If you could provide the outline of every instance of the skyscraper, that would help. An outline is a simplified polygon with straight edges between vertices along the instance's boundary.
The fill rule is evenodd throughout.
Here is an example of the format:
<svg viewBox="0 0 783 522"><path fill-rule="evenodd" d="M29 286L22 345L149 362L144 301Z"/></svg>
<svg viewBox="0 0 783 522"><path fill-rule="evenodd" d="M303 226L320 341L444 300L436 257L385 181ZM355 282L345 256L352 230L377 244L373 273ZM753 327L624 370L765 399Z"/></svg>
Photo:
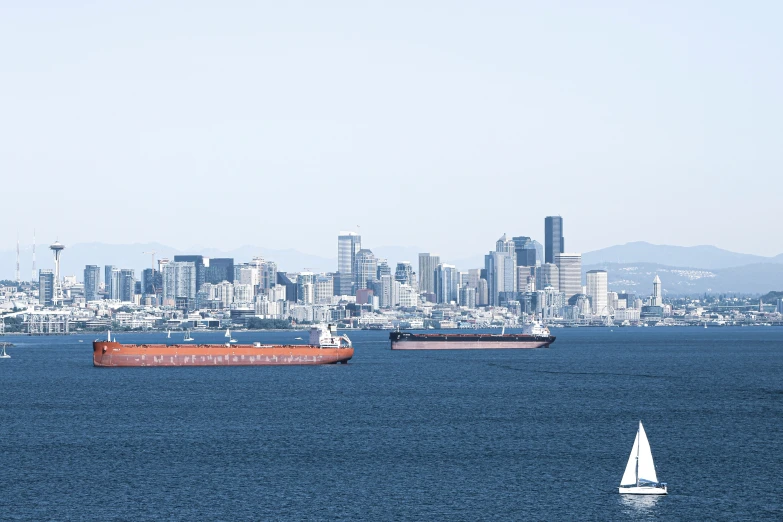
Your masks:
<svg viewBox="0 0 783 522"><path fill-rule="evenodd" d="M132 269L121 269L119 272L119 285L118 300L125 302L129 302L133 301L135 293L135 271Z"/></svg>
<svg viewBox="0 0 783 522"><path fill-rule="evenodd" d="M162 294L163 284L162 275L159 271L152 268L143 269L142 276L142 294L149 296L153 296L157 294Z"/></svg>
<svg viewBox="0 0 783 522"><path fill-rule="evenodd" d="M559 268L553 263L545 263L536 269L536 289L542 291L547 287L551 287L555 293L560 291L559 274Z"/></svg>
<svg viewBox="0 0 783 522"><path fill-rule="evenodd" d="M386 259L377 259L377 272L376 279L380 280L382 276L387 275L391 276L391 269Z"/></svg>
<svg viewBox="0 0 783 522"><path fill-rule="evenodd" d="M536 266L537 262L537 253L534 242L533 242L530 237L523 236L512 237L515 247L516 260L517 266L527 266L529 267Z"/></svg>
<svg viewBox="0 0 783 522"><path fill-rule="evenodd" d="M662 306L661 281L657 273L653 283L653 294L650 302L651 306Z"/></svg>
<svg viewBox="0 0 783 522"><path fill-rule="evenodd" d="M49 269L39 269L39 303L43 306L52 306L53 304L54 285L55 275L53 270Z"/></svg>
<svg viewBox="0 0 783 522"><path fill-rule="evenodd" d="M544 262L549 263L556 263L555 258L557 254L564 253L563 220L561 216L549 216L545 218L545 257Z"/></svg>
<svg viewBox="0 0 783 522"><path fill-rule="evenodd" d="M218 284L224 281L233 282L234 278L234 258L204 258L204 282L215 284Z"/></svg>
<svg viewBox="0 0 783 522"><path fill-rule="evenodd" d="M607 272L604 270L591 270L586 273L586 293L591 301L593 315L600 315L605 312L608 305L607 299L608 289L608 283Z"/></svg>
<svg viewBox="0 0 783 522"><path fill-rule="evenodd" d="M120 300L120 269L112 265L109 276L110 284L107 281L107 285L110 291L107 294L107 298L113 300Z"/></svg>
<svg viewBox="0 0 783 522"><path fill-rule="evenodd" d="M377 260L371 250L367 249L362 249L355 255L355 264L353 272L355 287L356 291L370 288L369 283L377 279Z"/></svg>
<svg viewBox="0 0 783 522"><path fill-rule="evenodd" d="M195 305L197 272L195 262L179 261L175 261L167 264L163 270L163 294L164 304L173 304L179 308L190 309Z"/></svg>
<svg viewBox="0 0 783 522"><path fill-rule="evenodd" d="M513 254L505 251L494 251L485 256L485 268L487 275L488 301L488 305L493 306L500 306L500 293L515 292L516 286L516 268Z"/></svg>
<svg viewBox="0 0 783 522"><path fill-rule="evenodd" d="M419 253L419 289L421 293L435 294L435 283L434 279L435 275L435 271L440 262L440 256L428 253Z"/></svg>
<svg viewBox="0 0 783 522"><path fill-rule="evenodd" d="M435 287L436 301L439 303L449 303L453 301L458 301L458 282L457 284L458 273L456 266L443 263L438 265L435 271Z"/></svg>
<svg viewBox="0 0 783 522"><path fill-rule="evenodd" d="M406 284L410 285L411 283L413 271L411 264L407 261L403 261L398 263L397 262L395 273L395 280L401 284Z"/></svg>
<svg viewBox="0 0 783 522"><path fill-rule="evenodd" d="M189 262L194 264L195 270L195 291L197 292L206 281L206 264L208 264L208 257L205 262L205 257L201 255L175 255L174 262ZM195 298L195 292L194 294L194 300Z"/></svg>
<svg viewBox="0 0 783 522"><path fill-rule="evenodd" d="M84 271L84 292L86 301L95 301L99 299L98 292L100 285L100 268L96 265L86 265Z"/></svg>
<svg viewBox="0 0 783 522"><path fill-rule="evenodd" d="M575 305L575 299L577 295L582 293L581 276L581 254L577 253L558 253L555 257L555 264L557 265L559 273L559 291L565 293L565 299L568 304Z"/></svg>
<svg viewBox="0 0 783 522"><path fill-rule="evenodd" d="M356 256L361 249L361 236L355 232L339 232L338 239L338 281L339 295L353 295L353 289L354 277L353 272L356 261Z"/></svg>

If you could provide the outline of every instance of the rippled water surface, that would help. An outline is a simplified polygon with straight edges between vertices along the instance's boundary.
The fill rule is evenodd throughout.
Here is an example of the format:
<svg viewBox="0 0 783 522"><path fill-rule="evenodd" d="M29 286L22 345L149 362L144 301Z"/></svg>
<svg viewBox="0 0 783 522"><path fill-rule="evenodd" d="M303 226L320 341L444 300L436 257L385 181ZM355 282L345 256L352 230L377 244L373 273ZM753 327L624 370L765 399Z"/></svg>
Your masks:
<svg viewBox="0 0 783 522"><path fill-rule="evenodd" d="M7 337L11 358L0 362L0 519L191 520L283 519L428 520L530 519L782 520L783 506L783 328L555 329L558 339L551 349L435 352L391 352L385 332L350 332L357 353L349 365L272 368L149 368L105 369L92 367L90 337ZM661 480L669 483L670 496L659 498L624 498L616 490L630 451L638 419L643 419ZM234 332L239 341L294 342L294 332ZM165 334L117 335L119 342L163 341ZM199 342L223 342L222 333L194 334Z"/></svg>

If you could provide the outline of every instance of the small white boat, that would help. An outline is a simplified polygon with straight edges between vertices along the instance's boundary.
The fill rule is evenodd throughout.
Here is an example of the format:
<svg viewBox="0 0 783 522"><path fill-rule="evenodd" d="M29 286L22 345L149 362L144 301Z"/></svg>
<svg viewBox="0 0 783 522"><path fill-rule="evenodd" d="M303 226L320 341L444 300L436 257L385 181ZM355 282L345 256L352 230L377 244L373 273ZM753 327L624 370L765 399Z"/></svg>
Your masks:
<svg viewBox="0 0 783 522"><path fill-rule="evenodd" d="M295 340L303 340L303 338L301 337L295 337Z"/></svg>
<svg viewBox="0 0 783 522"><path fill-rule="evenodd" d="M667 495L667 484L658 482L657 476L649 443L641 421L639 421L639 425L634 443L619 488L619 494L654 495Z"/></svg>
<svg viewBox="0 0 783 522"><path fill-rule="evenodd" d="M224 338L225 337L229 339L228 343L236 343L237 341L231 337L230 329L227 328Z"/></svg>
<svg viewBox="0 0 783 522"><path fill-rule="evenodd" d="M183 341L188 342L188 341L192 341L194 340L190 335L190 330L187 330L184 338Z"/></svg>
<svg viewBox="0 0 783 522"><path fill-rule="evenodd" d="M2 352L0 355L0 359L9 359L12 357L6 353L6 343L0 343L0 344L2 347Z"/></svg>
<svg viewBox="0 0 783 522"><path fill-rule="evenodd" d="M169 329L167 332L167 338L171 338L171 332Z"/></svg>

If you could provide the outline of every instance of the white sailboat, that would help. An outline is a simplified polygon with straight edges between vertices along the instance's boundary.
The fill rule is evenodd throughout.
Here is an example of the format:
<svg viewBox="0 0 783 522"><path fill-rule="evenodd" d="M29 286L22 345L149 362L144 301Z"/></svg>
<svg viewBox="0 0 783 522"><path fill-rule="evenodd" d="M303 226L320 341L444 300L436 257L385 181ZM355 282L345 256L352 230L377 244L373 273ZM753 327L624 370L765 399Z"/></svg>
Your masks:
<svg viewBox="0 0 783 522"><path fill-rule="evenodd" d="M169 329L167 332L167 338L171 338L171 332Z"/></svg>
<svg viewBox="0 0 783 522"><path fill-rule="evenodd" d="M191 341L195 340L190 336L190 330L186 330L186 333L184 338L183 341Z"/></svg>
<svg viewBox="0 0 783 522"><path fill-rule="evenodd" d="M0 343L0 346L2 346L2 352L0 355L0 359L9 359L12 357L6 353L6 343Z"/></svg>
<svg viewBox="0 0 783 522"><path fill-rule="evenodd" d="M225 335L225 337L229 339L228 343L234 343L238 342L236 340L232 338L229 327L227 329Z"/></svg>
<svg viewBox="0 0 783 522"><path fill-rule="evenodd" d="M640 420L636 436L627 465L620 484L619 493L624 494L653 495L667 495L667 485L658 481L650 446L641 421Z"/></svg>

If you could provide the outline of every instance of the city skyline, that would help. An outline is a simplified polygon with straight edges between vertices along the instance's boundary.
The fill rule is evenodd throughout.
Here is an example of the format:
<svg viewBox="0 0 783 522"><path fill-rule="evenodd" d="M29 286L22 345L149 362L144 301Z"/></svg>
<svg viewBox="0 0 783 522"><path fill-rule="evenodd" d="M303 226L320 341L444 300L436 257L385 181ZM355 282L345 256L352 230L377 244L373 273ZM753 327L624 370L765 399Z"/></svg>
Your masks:
<svg viewBox="0 0 783 522"><path fill-rule="evenodd" d="M307 237L313 252L330 252L333 230L360 228L377 245L410 245L451 257L481 250L513 222L520 233L539 237L538 215L570 215L567 250L581 252L642 239L657 244L705 244L762 255L780 254L761 227L751 227L726 209L725 186L732 186L730 206L741 212L775 207L781 187L778 143L783 75L775 64L782 48L775 21L783 16L783 5L769 2L754 5L627 5L620 9L500 1L489 7L476 4L295 6L237 2L234 10L157 5L154 17L140 4L74 5L60 10L11 1L0 7L0 43L17 51L9 54L0 99L6 100L0 132L4 146L0 161L7 193L18 195L35 186L35 208L27 197L6 198L0 244L28 243L33 227L50 240L68 238L68 244L115 241L121 228L122 242L158 241L187 251L206 245L224 249L248 243L295 249L290 237ZM198 219L199 211L214 201L217 186L232 197L230 221L261 226L225 226L223 220ZM181 216L196 216L191 228L175 224ZM105 189L121 179L124 191L108 194ZM696 233L684 223L703 222ZM265 226L271 217L286 226Z"/></svg>

